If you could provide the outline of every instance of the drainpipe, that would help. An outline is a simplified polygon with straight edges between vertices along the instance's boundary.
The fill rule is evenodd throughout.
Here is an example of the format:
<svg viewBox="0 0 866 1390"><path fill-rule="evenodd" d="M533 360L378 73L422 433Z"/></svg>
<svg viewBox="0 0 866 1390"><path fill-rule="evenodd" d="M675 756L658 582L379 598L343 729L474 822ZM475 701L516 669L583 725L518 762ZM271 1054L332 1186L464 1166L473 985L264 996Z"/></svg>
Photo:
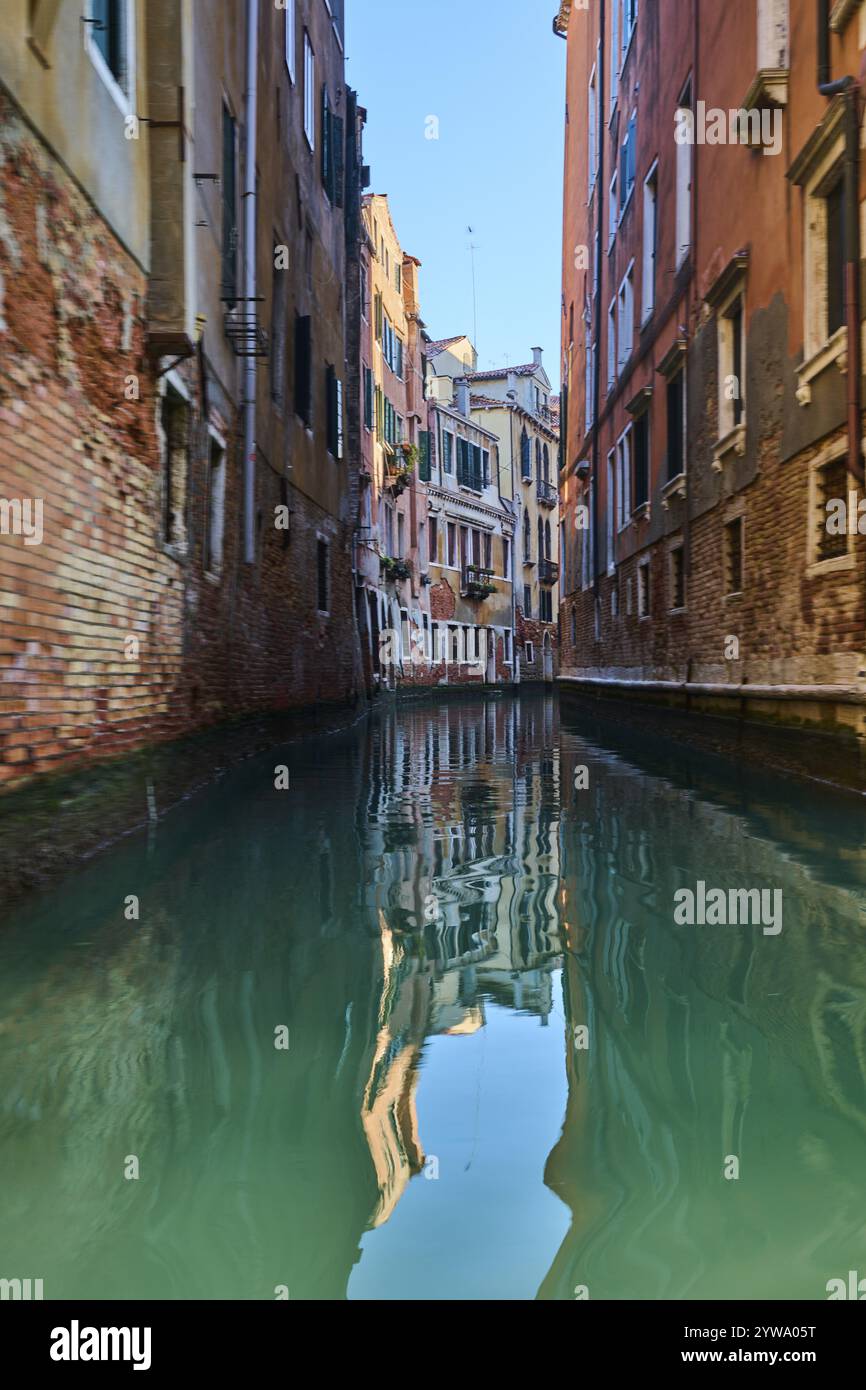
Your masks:
<svg viewBox="0 0 866 1390"><path fill-rule="evenodd" d="M243 530L245 563L254 564L255 558L256 433L257 359L255 355L257 330L257 288L256 257L257 203L256 170L257 137L259 0L247 0L247 54L245 134L244 243L244 313L249 331L243 375L244 444L243 486L244 494Z"/></svg>
<svg viewBox="0 0 866 1390"><path fill-rule="evenodd" d="M848 471L861 483L865 482L861 440L862 421L861 382L862 369L860 283L859 172L859 83L851 75L830 82L829 37L829 0L817 0L818 42L817 82L819 92L827 98L843 95L845 99L845 146L844 169L845 231L845 291L848 350L847 385Z"/></svg>
<svg viewBox="0 0 866 1390"><path fill-rule="evenodd" d="M600 18L598 104L597 128L598 132L597 213L596 255L593 276L593 295L595 326L594 338L593 405L592 488L591 507L593 543L592 550L594 611L594 628L600 631L599 559L599 434L598 421L601 391L600 380L601 371L600 332L601 314L600 287L603 259L603 192L605 185L604 135L606 102L605 95L606 51L605 44L606 0L600 0L599 8Z"/></svg>

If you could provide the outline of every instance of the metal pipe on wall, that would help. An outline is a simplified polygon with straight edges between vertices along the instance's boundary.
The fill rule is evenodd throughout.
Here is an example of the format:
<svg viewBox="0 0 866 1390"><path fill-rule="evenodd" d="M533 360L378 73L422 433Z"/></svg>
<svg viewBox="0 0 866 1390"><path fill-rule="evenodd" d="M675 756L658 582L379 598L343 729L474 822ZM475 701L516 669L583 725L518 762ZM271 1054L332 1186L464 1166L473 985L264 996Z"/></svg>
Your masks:
<svg viewBox="0 0 866 1390"><path fill-rule="evenodd" d="M242 312L248 319L247 355L244 359L243 381L244 443L243 488L244 504L243 517L244 561L249 565L255 563L255 531L256 476L257 344L257 180L256 176L258 77L259 0L247 0L247 62L245 108L244 231L244 303Z"/></svg>

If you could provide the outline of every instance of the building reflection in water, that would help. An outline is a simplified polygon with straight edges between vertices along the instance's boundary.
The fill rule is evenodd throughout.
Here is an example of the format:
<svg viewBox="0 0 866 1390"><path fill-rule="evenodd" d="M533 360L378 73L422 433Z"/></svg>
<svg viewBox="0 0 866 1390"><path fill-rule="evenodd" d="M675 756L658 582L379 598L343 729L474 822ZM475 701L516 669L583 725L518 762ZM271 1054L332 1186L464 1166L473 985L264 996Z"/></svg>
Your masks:
<svg viewBox="0 0 866 1390"><path fill-rule="evenodd" d="M424 1162L415 1098L424 1039L438 1034L469 1035L484 1027L487 1000L537 1017L546 1026L553 1006L552 975L561 964L556 897L559 874L557 820L559 798L554 706L551 698L523 707L510 700L405 709L378 719L369 746L358 834L366 857L365 906L370 920L378 920L382 947L382 991L375 1052L363 1099L362 1120L381 1194L371 1221L377 1227L389 1218L411 1177L421 1172Z"/></svg>
<svg viewBox="0 0 866 1390"><path fill-rule="evenodd" d="M863 1265L862 1175L866 1156L866 961L862 822L846 803L811 790L807 800L761 776L589 718L561 730L553 700L531 696L398 707L342 735L253 761L161 822L152 838L134 838L15 912L0 932L0 1277L44 1277L47 1298L272 1298L278 1284L300 1299L345 1298L359 1259L385 1297L403 1297L424 1249L426 1286L449 1297L456 1267L471 1267L479 1295L570 1299L585 1284L594 1298L822 1297L827 1279ZM753 930L673 927L673 892L700 879L712 885L783 888L784 930L777 939ZM443 1143L451 1145L444 1180L410 1188ZM273 762L291 766L291 793L274 793ZM139 1156L141 1180L124 1181L124 1158ZM724 1157L740 1157L740 1180L723 1179ZM140 897L140 921L123 918L128 894ZM589 1028L589 1050L574 1048L575 1026ZM589 767L589 789L574 790L577 765ZM289 1051L273 1047L278 1026L290 1029ZM486 1044L484 1080L468 1077Z"/></svg>
<svg viewBox="0 0 866 1390"><path fill-rule="evenodd" d="M563 802L560 905L563 925L568 1103L562 1134L549 1159L544 1179L572 1209L572 1226L538 1294L542 1298L572 1299L582 1286L595 1298L821 1298L838 1262L863 1258L862 1180L866 1130L866 952L862 826L849 803L772 781L759 772L732 767L601 725L596 743L566 729L562 736L562 785L573 787L576 767L589 767L589 789L569 793ZM674 890L701 880L712 886L782 888L785 926L777 938L750 927L674 927ZM589 1028L588 1049L574 1047L574 1026ZM737 1181L723 1175L730 1155L741 1164Z"/></svg>

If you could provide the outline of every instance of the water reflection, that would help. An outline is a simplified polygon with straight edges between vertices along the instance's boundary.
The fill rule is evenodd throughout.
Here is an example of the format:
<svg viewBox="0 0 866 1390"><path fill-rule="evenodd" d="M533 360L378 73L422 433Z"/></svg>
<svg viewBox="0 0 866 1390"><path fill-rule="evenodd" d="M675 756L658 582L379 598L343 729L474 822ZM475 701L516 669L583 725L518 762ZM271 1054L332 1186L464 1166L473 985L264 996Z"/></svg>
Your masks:
<svg viewBox="0 0 866 1390"><path fill-rule="evenodd" d="M350 732L254 761L161 824L153 841L133 840L16 913L0 935L0 1277L43 1277L48 1297L269 1298L283 1284L292 1298L409 1297L569 1298L584 1284L593 1297L821 1297L827 1279L866 1265L862 1204L866 1129L866 957L864 953L862 824L849 804L814 795L807 802L757 774L593 722L564 728L550 696L418 705L384 713ZM749 928L674 928L673 892L696 882L784 889L784 932L776 939ZM273 763L290 765L291 790L274 791ZM140 898L140 921L124 919L128 895ZM742 1165L736 1182L723 1177L728 1155ZM588 768L589 788L575 790L575 768ZM124 1178L128 1157L138 1157L140 1179ZM278 1028L289 1028L289 1050L273 1045ZM589 1049L574 1047L578 1026L588 1028Z"/></svg>

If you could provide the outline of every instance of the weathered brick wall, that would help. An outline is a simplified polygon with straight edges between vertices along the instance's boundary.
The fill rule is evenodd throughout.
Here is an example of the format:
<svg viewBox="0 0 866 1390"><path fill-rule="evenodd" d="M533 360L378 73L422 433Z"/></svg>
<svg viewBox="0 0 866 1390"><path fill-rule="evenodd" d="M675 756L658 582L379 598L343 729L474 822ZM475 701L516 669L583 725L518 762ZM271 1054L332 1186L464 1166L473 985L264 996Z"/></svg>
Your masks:
<svg viewBox="0 0 866 1390"><path fill-rule="evenodd" d="M144 354L145 278L78 189L0 95L0 498L43 501L42 544L27 545L22 535L0 535L0 785L54 767L84 751L98 757L172 731L178 723L176 704L182 645L182 589L175 567L156 542L159 488L154 379ZM139 400L125 398L129 377L137 377ZM127 637L141 643L138 658L125 655Z"/></svg>
<svg viewBox="0 0 866 1390"><path fill-rule="evenodd" d="M806 574L806 531L809 520L809 457L779 463L778 436L765 439L758 476L730 505L744 504L744 590L740 596L724 596L724 526L730 512L724 502L690 522L691 573L687 576L687 607L684 613L671 613L670 541L682 537L682 527L619 566L618 581L605 575L598 584L601 602L600 642L596 640L592 591L569 595L562 619L563 669L634 678L763 684L853 684L861 667L866 629L866 556L861 540L855 546L856 568L814 575ZM637 567L644 556L650 555L651 617L640 620L637 607ZM738 638L739 660L725 656L728 637ZM612 616L612 590L618 586L619 616ZM572 606L577 609L576 644L572 639Z"/></svg>
<svg viewBox="0 0 866 1390"><path fill-rule="evenodd" d="M174 554L163 543L163 468L160 449L160 384L145 349L146 278L75 184L0 96L0 498L43 500L43 540L30 546L22 535L0 535L0 787L86 759L110 755L238 715L350 703L359 697L362 680L353 607L350 507L337 519L259 457L256 470L257 556L253 566L242 563L242 444L235 408L216 392L206 348L176 370L190 396L189 462L182 508L184 543ZM218 578L205 573L208 422L227 442L223 563ZM318 536L329 542L329 613L319 615L316 577ZM274 527L276 506L292 509L290 535ZM203 376L208 378L208 418L202 420Z"/></svg>

